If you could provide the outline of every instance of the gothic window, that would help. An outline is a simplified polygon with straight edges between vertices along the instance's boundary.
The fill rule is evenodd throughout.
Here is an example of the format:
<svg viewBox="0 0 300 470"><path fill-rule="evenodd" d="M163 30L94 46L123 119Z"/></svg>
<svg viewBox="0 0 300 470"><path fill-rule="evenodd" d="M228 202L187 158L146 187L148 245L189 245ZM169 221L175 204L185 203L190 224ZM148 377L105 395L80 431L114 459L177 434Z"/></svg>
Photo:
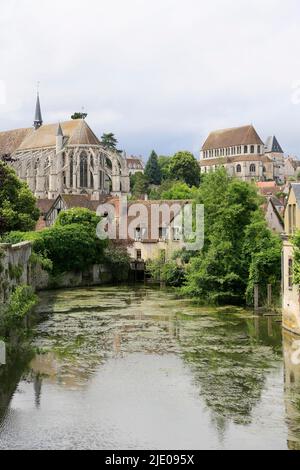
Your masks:
<svg viewBox="0 0 300 470"><path fill-rule="evenodd" d="M236 172L239 173L241 173L242 169L240 164L238 164L236 168Z"/></svg>
<svg viewBox="0 0 300 470"><path fill-rule="evenodd" d="M88 164L87 157L85 154L81 154L80 161L80 187L83 188L87 188L88 186Z"/></svg>
<svg viewBox="0 0 300 470"><path fill-rule="evenodd" d="M251 164L250 167L250 171L251 173L255 173L256 171L256 165L255 164Z"/></svg>

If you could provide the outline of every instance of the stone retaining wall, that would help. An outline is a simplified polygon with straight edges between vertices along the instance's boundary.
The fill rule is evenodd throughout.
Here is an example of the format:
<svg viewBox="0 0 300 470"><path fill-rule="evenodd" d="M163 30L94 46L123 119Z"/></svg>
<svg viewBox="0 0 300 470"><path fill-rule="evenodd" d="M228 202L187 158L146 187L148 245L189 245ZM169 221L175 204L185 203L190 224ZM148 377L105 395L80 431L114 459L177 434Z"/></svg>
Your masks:
<svg viewBox="0 0 300 470"><path fill-rule="evenodd" d="M31 242L23 242L15 245L7 244L0 244L0 304L5 304L9 299L11 293L14 288L19 285L29 285L31 276L30 269L30 258L32 251L32 247Z"/></svg>

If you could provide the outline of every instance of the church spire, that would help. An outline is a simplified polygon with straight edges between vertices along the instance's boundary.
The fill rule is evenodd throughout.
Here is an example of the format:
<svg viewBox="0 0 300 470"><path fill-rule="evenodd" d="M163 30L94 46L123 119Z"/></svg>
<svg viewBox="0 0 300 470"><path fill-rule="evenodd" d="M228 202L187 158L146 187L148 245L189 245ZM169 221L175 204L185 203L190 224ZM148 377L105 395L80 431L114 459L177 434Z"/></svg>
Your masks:
<svg viewBox="0 0 300 470"><path fill-rule="evenodd" d="M36 130L40 128L42 126L43 122L41 110L40 100L39 96L39 92L37 92L36 110L35 113L34 127Z"/></svg>

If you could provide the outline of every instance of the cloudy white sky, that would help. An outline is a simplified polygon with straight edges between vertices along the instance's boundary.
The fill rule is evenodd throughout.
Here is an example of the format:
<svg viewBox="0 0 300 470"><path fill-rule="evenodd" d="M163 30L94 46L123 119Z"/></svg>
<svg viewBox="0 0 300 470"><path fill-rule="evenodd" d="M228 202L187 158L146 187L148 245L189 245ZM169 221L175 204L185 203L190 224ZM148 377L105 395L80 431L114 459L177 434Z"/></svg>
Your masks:
<svg viewBox="0 0 300 470"><path fill-rule="evenodd" d="M171 154L178 150L187 149L197 154L209 130L253 123L263 139L274 133L287 153L300 155L300 90L300 4L298 0L108 0L0 0L0 130L32 125L37 80L41 82L41 98L45 123L67 120L73 112L85 107L89 115L88 122L98 135L112 131L118 136L120 147L131 153L147 157L153 147L159 154ZM6 87L6 103L3 103L3 83Z"/></svg>

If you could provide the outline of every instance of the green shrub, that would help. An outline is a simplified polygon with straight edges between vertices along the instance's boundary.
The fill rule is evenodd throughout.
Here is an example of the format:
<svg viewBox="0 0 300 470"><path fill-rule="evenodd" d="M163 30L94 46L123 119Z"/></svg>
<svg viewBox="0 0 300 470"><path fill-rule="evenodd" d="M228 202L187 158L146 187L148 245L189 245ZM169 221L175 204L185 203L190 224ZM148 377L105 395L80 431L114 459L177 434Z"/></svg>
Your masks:
<svg viewBox="0 0 300 470"><path fill-rule="evenodd" d="M128 279L128 275L130 266L130 257L126 249L122 247L117 247L111 244L105 249L104 256L104 263L110 268L114 281L125 281Z"/></svg>
<svg viewBox="0 0 300 470"><path fill-rule="evenodd" d="M82 271L94 264L101 264L104 259L104 249L108 242L99 240L96 236L96 229L87 224L71 224L73 225L57 226L38 232L13 232L5 237L5 241L9 243L17 243L28 240L33 242L33 252L43 257L48 269L50 268L50 263L45 260L51 260L54 273L60 273L70 271Z"/></svg>
<svg viewBox="0 0 300 470"><path fill-rule="evenodd" d="M59 215L55 223L55 227L57 227L75 224L86 225L92 226L92 227L96 228L102 217L97 216L96 213L84 208L73 208L73 209L62 211Z"/></svg>
<svg viewBox="0 0 300 470"><path fill-rule="evenodd" d="M17 287L12 294L9 300L8 305L2 308L0 330L3 331L6 329L18 328L22 323L24 319L33 309L37 302L37 297L34 292L32 288L28 286L23 285Z"/></svg>

